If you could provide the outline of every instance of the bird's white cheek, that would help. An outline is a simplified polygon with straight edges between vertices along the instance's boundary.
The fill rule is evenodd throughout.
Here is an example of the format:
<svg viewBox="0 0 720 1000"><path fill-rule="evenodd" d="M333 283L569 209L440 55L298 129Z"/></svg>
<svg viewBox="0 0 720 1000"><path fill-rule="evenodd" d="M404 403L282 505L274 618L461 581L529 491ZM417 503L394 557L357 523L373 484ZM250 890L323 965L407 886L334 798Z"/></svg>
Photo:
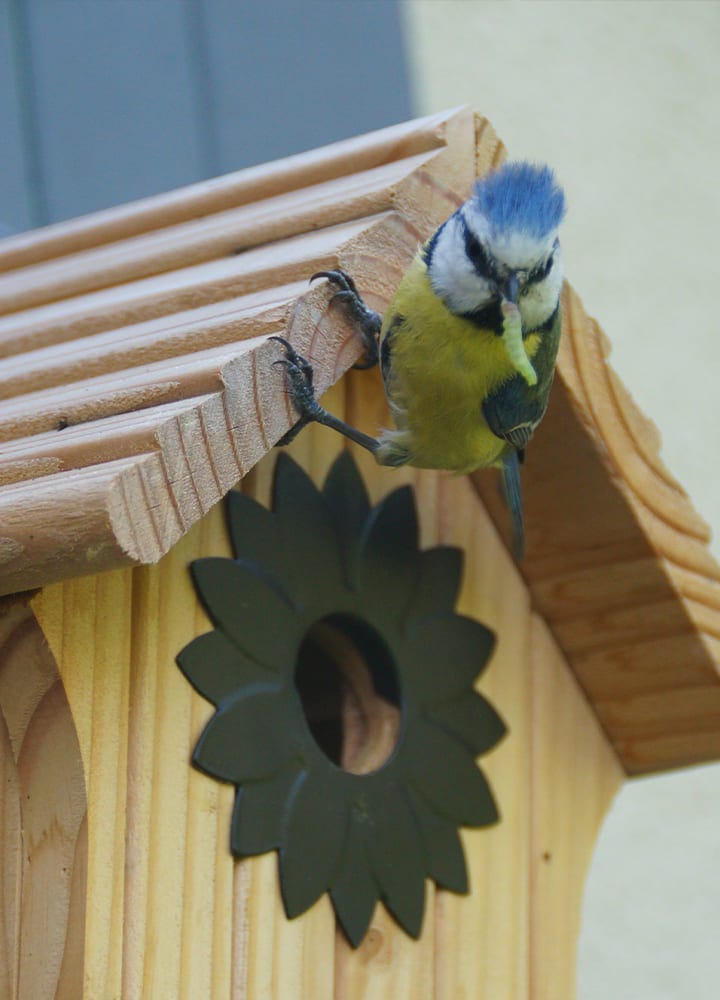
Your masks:
<svg viewBox="0 0 720 1000"><path fill-rule="evenodd" d="M488 282L478 274L466 253L461 225L457 217L451 217L438 235L429 270L430 281L435 294L440 297L451 311L457 314L473 311L488 302L494 294Z"/></svg>
<svg viewBox="0 0 720 1000"><path fill-rule="evenodd" d="M460 314L476 309L492 299L494 293L488 282L481 278L464 255L459 253L436 254L433 259L430 275L431 283L434 291L446 304L453 313Z"/></svg>

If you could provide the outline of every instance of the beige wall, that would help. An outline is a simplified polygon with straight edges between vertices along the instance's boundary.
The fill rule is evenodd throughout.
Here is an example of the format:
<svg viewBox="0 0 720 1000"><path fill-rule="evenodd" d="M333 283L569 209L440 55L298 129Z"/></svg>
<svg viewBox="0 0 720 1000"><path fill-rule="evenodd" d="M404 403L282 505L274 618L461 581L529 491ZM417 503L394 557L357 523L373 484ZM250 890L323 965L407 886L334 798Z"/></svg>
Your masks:
<svg viewBox="0 0 720 1000"><path fill-rule="evenodd" d="M711 0L688 2L555 0L406 0L403 7L409 59L414 73L418 114L469 102L490 118L514 157L544 160L554 165L567 193L570 209L563 236L568 276L613 342L612 362L636 399L663 432L663 456L710 524L720 528L720 387L720 333L713 309L720 287L720 195L720 4ZM720 979L720 765L632 784L621 793L605 827L589 882L579 971L581 1000L715 1000Z"/></svg>

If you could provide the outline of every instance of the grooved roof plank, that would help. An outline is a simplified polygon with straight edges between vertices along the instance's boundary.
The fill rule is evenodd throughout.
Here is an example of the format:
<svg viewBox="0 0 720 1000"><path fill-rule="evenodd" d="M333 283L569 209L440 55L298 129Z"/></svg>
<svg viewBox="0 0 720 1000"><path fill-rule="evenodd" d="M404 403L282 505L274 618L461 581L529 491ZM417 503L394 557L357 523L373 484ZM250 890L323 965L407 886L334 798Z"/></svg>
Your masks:
<svg viewBox="0 0 720 1000"><path fill-rule="evenodd" d="M121 413L68 427L17 439L4 445L0 467L0 486L7 483L38 478L42 474L83 468L149 451L158 446L158 440L166 424L173 419L182 422L184 415L196 410L210 399L207 395ZM45 473L37 472L41 467L47 469Z"/></svg>
<svg viewBox="0 0 720 1000"><path fill-rule="evenodd" d="M344 374L361 353L358 338L342 312L332 308L327 283L308 284L313 271L340 266L352 273L371 307L383 311L419 243L469 195L474 178L502 161L504 149L488 122L468 109L459 109L0 242L0 299L6 311L0 324L0 592L10 593L79 574L158 559L268 451L294 421L270 335L281 332L313 361L319 394ZM564 331L550 406L528 452L523 474L528 554L520 566L535 606L553 631L628 773L642 773L720 757L720 569L707 550L709 531L678 482L662 463L658 430L640 413L608 362L609 342L568 285L563 296ZM507 514L492 473L470 477L500 531L507 532Z"/></svg>
<svg viewBox="0 0 720 1000"><path fill-rule="evenodd" d="M136 542L126 547L130 534L126 527L130 515L125 511L121 483L138 468L140 460L159 462L159 455L152 453L142 457L134 456L101 465L11 484L0 489L0 564L5 592L12 593L27 589L29 577L31 586L40 586L45 579L62 579L84 573L101 571L122 565L141 550ZM42 574L28 574L28 566L42 566ZM143 517L141 505L136 517Z"/></svg>
<svg viewBox="0 0 720 1000"><path fill-rule="evenodd" d="M29 265L181 223L268 198L327 180L367 170L403 158L442 148L446 144L447 128L461 111L440 113L390 127L268 163L245 169L168 192L11 237L0 242L0 269L5 270Z"/></svg>
<svg viewBox="0 0 720 1000"><path fill-rule="evenodd" d="M354 239L379 218L367 219L298 236L273 244L260 247L232 257L191 266L87 293L7 315L0 319L0 357L21 353L121 326L128 325L264 290L276 285L305 280L313 271L330 265L340 245Z"/></svg>
<svg viewBox="0 0 720 1000"><path fill-rule="evenodd" d="M430 154L422 153L362 172L336 178L186 222L182 222L88 250L82 250L51 260L0 274L0 312L11 313L102 288L114 287L131 281L245 253L255 248L308 233L315 229L341 225L392 209L393 188L427 161Z"/></svg>
<svg viewBox="0 0 720 1000"><path fill-rule="evenodd" d="M307 282L282 287L282 297L274 296L277 301L251 305L251 296L140 322L36 349L0 361L0 396L10 399L17 395L49 387L68 385L77 380L195 353L210 343L219 348L284 328L292 301L307 289Z"/></svg>
<svg viewBox="0 0 720 1000"><path fill-rule="evenodd" d="M239 343L225 344L178 357L164 357L152 363L141 364L130 370L123 368L93 377L14 396L0 406L0 442L56 430L59 425L75 425L114 415L157 406L220 389L223 383L222 370L228 362L256 349L267 338L261 335ZM0 464L6 452L3 446L0 456Z"/></svg>
<svg viewBox="0 0 720 1000"><path fill-rule="evenodd" d="M480 155L476 148L477 118L466 108L344 142L329 148L53 227L0 244L7 291L27 292L28 300L7 298L0 324L0 439L9 443L0 457L0 475L13 480L0 493L24 488L24 517L32 523L46 503L57 503L55 526L66 517L58 484L76 484L85 473L108 490L88 489L87 501L116 512L110 520L98 508L87 524L104 525L110 536L105 550L117 561L156 559L270 447L296 419L273 362L279 351L266 337L283 331L314 360L319 392L343 374L359 355L361 347L347 320L329 307L327 286L307 284L314 271L344 265L369 290L368 303L382 309L421 239L454 209L471 187L478 158L494 163L503 149L488 125ZM58 557L38 558L43 548L24 544L1 579L3 588L29 587L82 570L80 548L62 573ZM8 547L23 534L15 518L1 526ZM196 261L196 257L228 250L224 240L247 250L220 258ZM159 508L174 511L158 523Z"/></svg>
<svg viewBox="0 0 720 1000"><path fill-rule="evenodd" d="M708 550L709 530L686 494L659 457L660 439L657 429L637 408L608 362L609 342L596 322L587 316L577 295L567 285L563 299L563 331L555 384L546 416L528 451L523 476L528 544L522 569L537 607L550 624L629 774L720 758L720 727L711 726L720 708L716 696L720 691L720 568ZM708 699L708 713L691 734L674 705L696 706L698 690ZM478 491L501 525L507 521L487 475L472 475ZM670 692L670 697L650 697L659 691Z"/></svg>

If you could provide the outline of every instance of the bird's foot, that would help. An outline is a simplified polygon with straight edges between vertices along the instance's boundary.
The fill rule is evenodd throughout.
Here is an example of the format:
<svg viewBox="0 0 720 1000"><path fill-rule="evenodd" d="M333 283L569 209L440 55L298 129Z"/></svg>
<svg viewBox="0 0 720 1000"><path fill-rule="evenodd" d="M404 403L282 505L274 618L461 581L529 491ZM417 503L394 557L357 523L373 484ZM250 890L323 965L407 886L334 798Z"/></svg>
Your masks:
<svg viewBox="0 0 720 1000"><path fill-rule="evenodd" d="M300 419L277 443L283 446L289 444L308 423L315 422L335 430L373 454L377 453L379 445L378 440L353 427L324 409L316 400L313 382L313 367L305 358L298 354L287 340L279 335L270 338L280 343L284 349L284 356L275 360L273 364L285 367L290 397L293 405L300 415Z"/></svg>
<svg viewBox="0 0 720 1000"><path fill-rule="evenodd" d="M268 339L278 341L284 349L284 356L274 361L273 364L285 368L289 393L293 407L301 415L299 420L277 443L282 446L288 445L307 424L315 420L323 412L315 397L313 381L313 367L307 359L297 353L288 340L280 336L272 336Z"/></svg>
<svg viewBox="0 0 720 1000"><path fill-rule="evenodd" d="M379 337L382 324L382 317L364 303L351 276L341 269L317 272L311 277L311 281L323 277L337 287L329 303L340 302L354 321L362 338L365 350L364 358L353 366L358 369L368 369L377 364L379 356Z"/></svg>

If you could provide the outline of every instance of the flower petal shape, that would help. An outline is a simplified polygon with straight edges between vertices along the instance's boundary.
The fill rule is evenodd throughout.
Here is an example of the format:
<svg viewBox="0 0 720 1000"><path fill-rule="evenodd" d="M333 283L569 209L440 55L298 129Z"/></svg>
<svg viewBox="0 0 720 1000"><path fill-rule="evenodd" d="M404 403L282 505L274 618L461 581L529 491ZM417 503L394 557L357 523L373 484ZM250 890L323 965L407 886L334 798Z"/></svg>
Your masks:
<svg viewBox="0 0 720 1000"><path fill-rule="evenodd" d="M282 842L283 823L287 800L300 772L299 764L293 763L267 779L245 784L238 788L233 813L231 832L231 849L234 855L241 857L260 854L279 848Z"/></svg>
<svg viewBox="0 0 720 1000"><path fill-rule="evenodd" d="M366 833L366 845L370 866L378 883L381 896L397 920L412 937L419 937L424 913L425 877L424 861L419 832L413 815L401 784L386 780L374 784L369 795L372 811L372 829Z"/></svg>
<svg viewBox="0 0 720 1000"><path fill-rule="evenodd" d="M427 875L439 885L453 892L463 894L468 892L468 877L462 845L456 826L435 812L420 795L411 790L407 790L420 833Z"/></svg>
<svg viewBox="0 0 720 1000"><path fill-rule="evenodd" d="M410 487L402 487L390 494L374 508L367 522L361 544L359 584L363 592L363 606L369 617L391 629L396 629L401 626L415 590L419 562L417 514Z"/></svg>
<svg viewBox="0 0 720 1000"><path fill-rule="evenodd" d="M474 690L453 701L432 705L428 710L428 717L437 722L447 731L461 740L475 756L486 753L500 741L507 732L507 728L501 717L483 696Z"/></svg>
<svg viewBox="0 0 720 1000"><path fill-rule="evenodd" d="M407 670L407 684L411 685L415 697L423 703L450 699L471 688L487 662L495 643L495 637L484 625L470 618L453 614L445 614L422 620L408 632L405 642L405 654L408 660L416 664L412 671Z"/></svg>
<svg viewBox="0 0 720 1000"><path fill-rule="evenodd" d="M237 786L229 846L240 857L278 850L282 898L288 918L301 914L327 890L350 943L356 947L366 933L379 898L411 936L419 936L423 917L426 876L454 892L467 892L467 873L457 824L484 826L499 818L492 794L473 758L491 748L506 731L502 719L473 686L493 650L494 636L484 625L454 613L462 572L462 551L447 546L419 552L416 508L411 489L402 486L373 508L350 453L337 458L320 493L306 474L284 454L276 465L273 513L241 494L230 495L228 517L236 559L201 558L191 565L196 587L216 629L191 641L178 656L178 664L195 688L218 707L198 740L193 760L198 769ZM394 749L375 769L360 775L341 768L362 728L348 724L352 713L362 711L370 758L376 750L375 698L384 703L379 718L393 725ZM330 727L334 742L327 752L322 727Z"/></svg>
<svg viewBox="0 0 720 1000"><path fill-rule="evenodd" d="M358 587L358 579L360 541L365 524L370 514L371 508L366 488L350 453L344 450L334 462L328 474L323 487L322 493L327 506L334 518L347 586L354 590Z"/></svg>
<svg viewBox="0 0 720 1000"><path fill-rule="evenodd" d="M351 805L350 819L337 877L333 881L329 891L337 917L352 946L357 947L367 932L379 895L377 883L370 869L362 835L360 831L361 826L356 817L354 809Z"/></svg>
<svg viewBox="0 0 720 1000"><path fill-rule="evenodd" d="M207 724L197 743L193 756L193 763L200 769L216 777L237 784L271 776L287 764L292 750L287 741L287 733L297 728L296 711L292 702L277 685L254 685L223 701Z"/></svg>
<svg viewBox="0 0 720 1000"><path fill-rule="evenodd" d="M435 726L417 717L407 728L403 750L403 767L408 769L408 782L438 813L456 824L475 826L489 825L499 820L498 811L486 779L464 747Z"/></svg>
<svg viewBox="0 0 720 1000"><path fill-rule="evenodd" d="M249 684L271 680L272 676L267 669L262 667L240 650L219 629L199 636L186 645L176 658L179 667L192 686L204 697L216 705L225 698L233 694L241 684Z"/></svg>
<svg viewBox="0 0 720 1000"><path fill-rule="evenodd" d="M242 650L262 664L277 670L283 669L289 660L293 662L301 634L301 626L286 600L262 577L247 566L226 558L209 557L196 560L191 564L192 575L205 607L213 622ZM271 621L274 627L267 627Z"/></svg>
<svg viewBox="0 0 720 1000"><path fill-rule="evenodd" d="M420 552L419 572L412 601L408 613L408 621L417 620L443 612L452 614L460 585L463 565L463 552L459 548L439 546Z"/></svg>
<svg viewBox="0 0 720 1000"><path fill-rule="evenodd" d="M237 558L253 563L264 569L265 573L275 579L279 585L287 581L290 554L282 543L276 518L272 512L250 497L233 489L227 496L227 513L228 527L234 552Z"/></svg>
<svg viewBox="0 0 720 1000"><path fill-rule="evenodd" d="M302 596L315 606L323 609L334 604L343 582L335 521L323 497L307 474L285 454L280 454L276 463L273 491L275 516L282 543L289 555L289 577L293 581L292 592ZM313 580L313 588L307 588L307 579Z"/></svg>
<svg viewBox="0 0 720 1000"><path fill-rule="evenodd" d="M305 771L298 776L288 799L280 852L281 889L286 913L291 918L304 912L328 889L336 872L338 860L345 837L349 812L346 798L331 786L337 785L328 769L323 772Z"/></svg>

